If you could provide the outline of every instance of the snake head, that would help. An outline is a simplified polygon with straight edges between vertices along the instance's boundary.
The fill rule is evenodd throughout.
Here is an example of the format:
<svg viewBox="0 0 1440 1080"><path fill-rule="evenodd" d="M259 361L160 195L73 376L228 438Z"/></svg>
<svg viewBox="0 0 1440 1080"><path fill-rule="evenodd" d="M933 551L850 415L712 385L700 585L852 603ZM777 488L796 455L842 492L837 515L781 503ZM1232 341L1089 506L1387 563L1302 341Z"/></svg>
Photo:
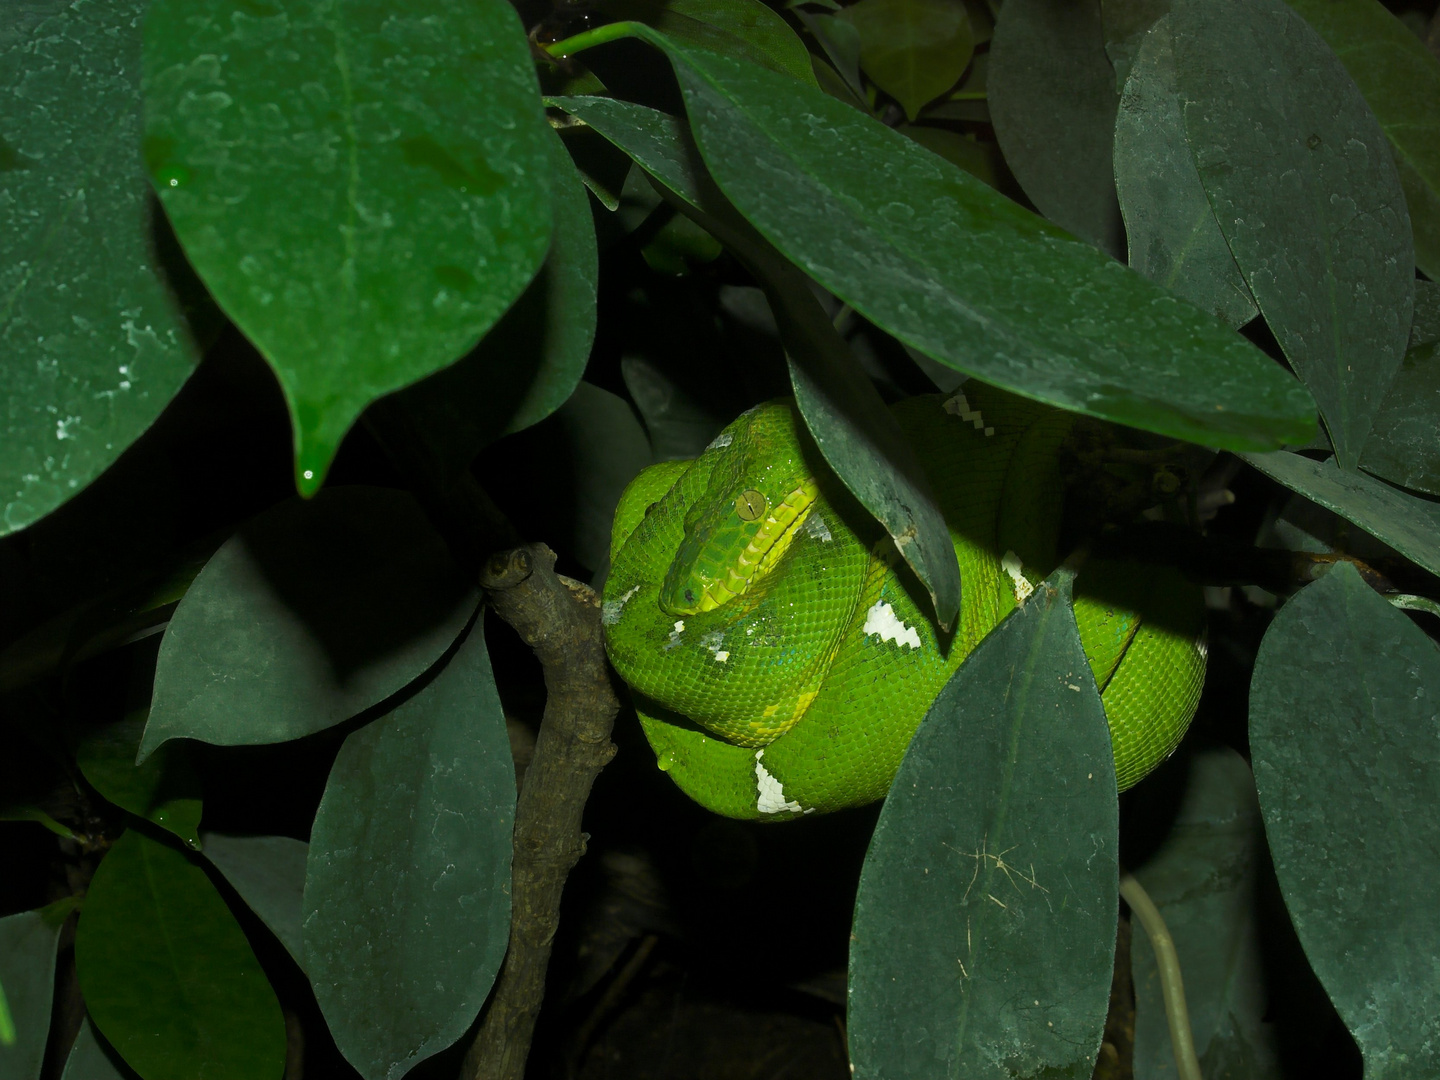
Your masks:
<svg viewBox="0 0 1440 1080"><path fill-rule="evenodd" d="M716 455L704 495L686 509L684 536L660 586L659 602L663 611L677 615L690 615L713 610L742 594L763 577L788 548L818 495L818 486L805 461L791 408L778 403L758 408L727 430L729 441L718 440L706 453Z"/></svg>

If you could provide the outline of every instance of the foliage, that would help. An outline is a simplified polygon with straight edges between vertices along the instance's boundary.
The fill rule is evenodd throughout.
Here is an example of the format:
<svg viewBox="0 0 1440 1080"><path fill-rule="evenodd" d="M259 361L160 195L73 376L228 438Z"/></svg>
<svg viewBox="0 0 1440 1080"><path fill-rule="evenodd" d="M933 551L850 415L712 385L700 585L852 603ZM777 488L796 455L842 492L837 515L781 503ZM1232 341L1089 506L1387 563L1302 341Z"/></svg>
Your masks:
<svg viewBox="0 0 1440 1080"><path fill-rule="evenodd" d="M791 392L829 466L894 540L944 626L965 588L924 470L886 403L976 378L1087 418L1066 457L1073 545L1174 562L1210 588L1212 678L1194 744L1117 804L1100 709L1079 650L1065 570L973 653L932 707L874 830L855 903L846 1024L857 1077L1086 1076L1115 1049L1105 1030L1122 858L1157 901L1177 941L1204 1075L1282 1078L1362 1057L1366 1077L1440 1074L1440 946L1432 916L1440 832L1435 603L1440 600L1440 62L1377 0L795 0L603 0L592 7L422 0L402 5L320 0L42 0L10 5L0 23L0 339L4 344L0 511L0 841L24 868L0 888L0 1077L278 1078L287 1068L287 1022L369 1079L455 1069L499 969L510 930L514 777L506 732L544 690L473 586L480 562L521 535L550 544L570 578L601 582L619 492L645 464L694 455L743 408ZM616 733L643 779L585 826L602 850L631 821L660 850L685 811L630 737ZM1134 1076L1171 1075L1154 953L1137 935ZM546 1008L599 998L574 1060L627 981L623 937L598 970L551 989ZM734 934L774 920L724 897L711 910ZM759 901L806 910L795 890Z"/></svg>

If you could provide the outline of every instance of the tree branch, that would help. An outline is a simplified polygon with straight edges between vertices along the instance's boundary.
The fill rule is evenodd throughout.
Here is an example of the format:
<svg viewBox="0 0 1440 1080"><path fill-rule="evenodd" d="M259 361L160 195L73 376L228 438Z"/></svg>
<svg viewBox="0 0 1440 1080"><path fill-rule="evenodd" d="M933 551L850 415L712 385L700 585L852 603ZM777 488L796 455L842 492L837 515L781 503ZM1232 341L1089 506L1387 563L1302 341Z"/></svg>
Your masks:
<svg viewBox="0 0 1440 1080"><path fill-rule="evenodd" d="M516 810L512 875L512 918L509 950L480 1027L462 1065L461 1080L522 1080L535 1022L543 1000L546 970L559 918L561 896L567 875L584 853L586 839L580 828L584 807L595 777L616 752L609 737L619 705L613 690L602 642L599 599L590 587L554 573L555 555L544 544L534 544L495 554L481 571L481 583L496 614L513 627L542 663L548 696L532 762L527 770Z"/></svg>

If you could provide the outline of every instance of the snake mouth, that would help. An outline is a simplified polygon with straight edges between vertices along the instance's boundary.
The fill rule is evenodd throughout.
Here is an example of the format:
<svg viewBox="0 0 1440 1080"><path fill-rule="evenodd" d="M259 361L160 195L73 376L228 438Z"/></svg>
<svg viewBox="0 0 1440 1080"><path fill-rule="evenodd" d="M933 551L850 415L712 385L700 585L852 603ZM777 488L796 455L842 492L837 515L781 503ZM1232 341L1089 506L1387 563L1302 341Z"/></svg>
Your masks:
<svg viewBox="0 0 1440 1080"><path fill-rule="evenodd" d="M740 596L761 580L787 551L818 497L818 485L813 477L806 477L790 492L770 505L759 492L747 488L720 520L707 523L685 539L669 569L661 590L660 607L671 614L688 615L711 611Z"/></svg>

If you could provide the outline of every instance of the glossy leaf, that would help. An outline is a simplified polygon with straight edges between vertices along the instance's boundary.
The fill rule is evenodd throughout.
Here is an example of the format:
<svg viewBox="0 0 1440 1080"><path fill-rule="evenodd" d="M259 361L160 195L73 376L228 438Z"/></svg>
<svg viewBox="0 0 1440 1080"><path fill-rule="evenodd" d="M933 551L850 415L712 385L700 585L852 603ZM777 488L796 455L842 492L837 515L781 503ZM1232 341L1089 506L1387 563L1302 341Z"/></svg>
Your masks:
<svg viewBox="0 0 1440 1080"><path fill-rule="evenodd" d="M1168 18L1162 18L1143 38L1124 87L1115 126L1114 171L1127 237L1130 267L1237 328L1254 318L1258 310L1213 213L1186 141L1182 107L1177 92L1172 41Z"/></svg>
<svg viewBox="0 0 1440 1080"><path fill-rule="evenodd" d="M960 1076L982 1080L1028 1076L1088 1078L1099 1048L1110 986L1117 911L1117 801L1108 727L1071 611L1069 576L1061 572L984 640L940 693L911 743L881 813L862 872L852 937L848 1021L854 1073L862 1080Z"/></svg>
<svg viewBox="0 0 1440 1080"><path fill-rule="evenodd" d="M504 435L530 427L555 411L571 396L584 371L595 335L598 252L589 201L579 176L557 134L547 139L551 153L554 232L544 267L522 295L473 351L456 363L403 390L385 404L391 416L402 412L415 438L425 450L431 473L444 490L484 446Z"/></svg>
<svg viewBox="0 0 1440 1080"><path fill-rule="evenodd" d="M1413 228L1416 264L1433 280L1440 280L1440 62L1408 27L1376 0L1289 0L1290 4L1325 39L1353 78L1392 145Z"/></svg>
<svg viewBox="0 0 1440 1080"><path fill-rule="evenodd" d="M395 694L431 666L455 640L475 609L478 594L412 497L396 490L341 486L308 502L292 499L258 516L218 550L176 609L159 651L150 716L139 751L143 758L168 739L182 737L220 745L253 745L297 739L345 720Z"/></svg>
<svg viewBox="0 0 1440 1080"><path fill-rule="evenodd" d="M1218 223L1260 309L1291 364L1315 397L1341 465L1353 469L1384 393L1403 356L1413 297L1413 248L1399 180L1383 134L1356 87L1324 41L1282 0L1175 0L1170 20L1187 139Z"/></svg>
<svg viewBox="0 0 1440 1080"><path fill-rule="evenodd" d="M217 314L185 266L154 203L140 156L140 69L142 0L116 0L110 3L6 7L7 32L0 39L0 283L0 342L7 360L0 368L0 399L8 403L0 427L0 535L26 527L84 489L148 428L188 377L218 326Z"/></svg>
<svg viewBox="0 0 1440 1080"><path fill-rule="evenodd" d="M302 968L304 955L302 941L303 901L308 844L283 836L232 836L207 832L203 838L205 855Z"/></svg>
<svg viewBox="0 0 1440 1080"><path fill-rule="evenodd" d="M0 1080L33 1080L40 1075L51 1019L58 937L66 918L75 905L72 900L65 900L38 910L23 912L0 919L0 984L9 1007L11 1041L0 1040Z"/></svg>
<svg viewBox="0 0 1440 1080"><path fill-rule="evenodd" d="M1403 486L1434 495L1440 495L1440 415L1440 283L1417 281L1414 316L1408 350L1375 418L1375 422L1360 459L1361 467L1374 475Z"/></svg>
<svg viewBox="0 0 1440 1080"><path fill-rule="evenodd" d="M1250 740L1258 792L1277 877L1306 955L1364 1056L1367 1080L1440 1074L1440 1002L1435 975L1440 948L1440 924L1434 917L1434 898L1440 889L1440 805L1440 745L1435 738L1440 687L1440 655L1426 633L1367 586L1351 565L1342 562L1283 606L1261 642L1251 687ZM1357 863L1385 868L1380 876L1365 873Z"/></svg>
<svg viewBox="0 0 1440 1080"><path fill-rule="evenodd" d="M127 1063L148 1080L274 1080L285 1068L285 1030L280 1007L241 929L204 872L182 854L131 829L110 847L90 884L76 936L75 955L80 984L92 1020Z"/></svg>
<svg viewBox="0 0 1440 1080"><path fill-rule="evenodd" d="M1100 7L1105 51L1114 69L1117 89L1122 88L1130 75L1135 58L1149 30L1169 9L1169 0L1100 0Z"/></svg>
<svg viewBox="0 0 1440 1080"><path fill-rule="evenodd" d="M1434 574L1440 574L1440 504L1407 493L1362 473L1339 469L1332 457L1321 463L1295 453L1279 452L1265 455L1246 454L1244 459L1276 481L1352 522Z"/></svg>
<svg viewBox="0 0 1440 1080"><path fill-rule="evenodd" d="M1125 241L1113 170L1113 134L1119 97L1114 70L1106 54L1099 0L1008 0L1001 10L991 48L988 76L988 102L995 133L1011 171L1033 203L1048 219L1115 256L1124 252Z"/></svg>
<svg viewBox="0 0 1440 1080"><path fill-rule="evenodd" d="M1176 770L1156 778L1183 786L1183 798L1165 841L1134 873L1162 914L1179 959L1192 1033L1203 1076L1213 1079L1281 1080L1277 1032L1266 1020L1268 1001L1256 904L1257 879L1266 858L1260 815L1249 765L1235 751L1227 748L1203 751L1168 768ZM1137 1080L1168 1080L1176 1076L1175 1060L1153 947L1137 920L1132 919L1131 959L1136 999L1134 1074ZM1150 786L1141 796L1169 797L1170 791Z"/></svg>
<svg viewBox="0 0 1440 1080"><path fill-rule="evenodd" d="M126 1066L114 1049L106 1044L95 1029L93 1022L87 1018L82 1025L67 1060L60 1080L136 1080L136 1074Z"/></svg>
<svg viewBox="0 0 1440 1080"><path fill-rule="evenodd" d="M1215 446L1245 448L1308 440L1312 421L1307 394L1267 358L1218 322L1075 240L897 133L830 98L756 67L666 44L679 77L699 147L717 183L749 222L806 272L881 328L949 365L1035 399L1136 427ZM896 190L912 192L903 205L893 199Z"/></svg>
<svg viewBox="0 0 1440 1080"><path fill-rule="evenodd" d="M913 121L921 108L956 84L970 62L975 43L965 6L945 0L860 0L835 16L854 25L859 37L859 62L866 75L883 91L900 103L909 119Z"/></svg>
<svg viewBox="0 0 1440 1080"><path fill-rule="evenodd" d="M461 8L441 0L416 0L401 9L385 4L334 4L314 0L278 5L250 0L155 0L145 23L146 164L187 255L225 311L275 368L292 416L298 490L317 491L343 436L369 402L448 365L469 350L522 292L545 258L551 227L547 133L524 33L513 8L502 0L478 0Z"/></svg>
<svg viewBox="0 0 1440 1080"><path fill-rule="evenodd" d="M83 732L75 752L76 763L86 780L108 801L171 832L192 848L200 848L198 831L202 810L199 779L189 761L187 747L177 744L166 746L137 766L136 758L149 710L141 710L115 722Z"/></svg>
<svg viewBox="0 0 1440 1080"><path fill-rule="evenodd" d="M304 895L304 965L338 1047L367 1080L397 1080L419 1062L450 1045L468 1029L486 997L507 947L510 924L510 870L515 781L505 721L494 682L479 620L457 651L425 687L389 714L350 734L333 766L312 830Z"/></svg>
<svg viewBox="0 0 1440 1080"><path fill-rule="evenodd" d="M744 59L815 86L816 80L807 49L784 18L759 0L599 0L595 7L613 18L644 23L685 44Z"/></svg>
<svg viewBox="0 0 1440 1080"><path fill-rule="evenodd" d="M949 625L959 608L960 578L949 533L918 460L872 384L812 292L808 281L749 227L736 219L733 208L717 193L682 125L672 117L629 103L555 99L555 103L581 117L631 155L638 164L696 210L711 230L722 237L762 283L789 358L790 382L800 410L824 457L847 487L887 530L930 596L938 623Z"/></svg>

